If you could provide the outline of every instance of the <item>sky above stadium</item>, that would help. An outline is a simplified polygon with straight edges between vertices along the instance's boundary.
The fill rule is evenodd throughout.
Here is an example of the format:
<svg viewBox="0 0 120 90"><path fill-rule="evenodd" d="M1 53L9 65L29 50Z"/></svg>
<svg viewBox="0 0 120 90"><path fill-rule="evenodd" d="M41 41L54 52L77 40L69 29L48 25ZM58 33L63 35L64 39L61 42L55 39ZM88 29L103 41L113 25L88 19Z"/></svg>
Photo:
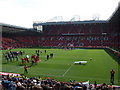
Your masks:
<svg viewBox="0 0 120 90"><path fill-rule="evenodd" d="M65 21L69 21L73 19L73 17L77 20L93 20L93 17L95 20L95 16L97 19L99 16L99 20L106 20L110 17L117 7L118 5L119 0L0 0L0 23L4 23L13 25L25 27L32 28L33 21L44 21L42 22L60 20Z"/></svg>

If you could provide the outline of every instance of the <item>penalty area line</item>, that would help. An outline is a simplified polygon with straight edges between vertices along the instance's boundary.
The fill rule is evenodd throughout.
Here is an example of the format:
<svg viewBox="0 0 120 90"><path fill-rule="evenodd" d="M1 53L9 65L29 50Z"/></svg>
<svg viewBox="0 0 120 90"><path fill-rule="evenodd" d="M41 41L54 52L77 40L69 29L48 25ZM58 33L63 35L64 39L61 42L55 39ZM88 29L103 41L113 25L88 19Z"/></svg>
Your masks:
<svg viewBox="0 0 120 90"><path fill-rule="evenodd" d="M71 69L74 64L74 62L65 72L62 76L64 77L69 70Z"/></svg>

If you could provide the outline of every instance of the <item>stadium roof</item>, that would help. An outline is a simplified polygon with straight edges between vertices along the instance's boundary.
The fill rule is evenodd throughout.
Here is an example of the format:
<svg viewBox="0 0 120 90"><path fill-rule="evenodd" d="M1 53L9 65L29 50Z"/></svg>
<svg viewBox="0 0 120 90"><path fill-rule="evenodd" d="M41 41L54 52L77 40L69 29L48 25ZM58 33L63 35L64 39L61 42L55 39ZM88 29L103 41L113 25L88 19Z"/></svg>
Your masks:
<svg viewBox="0 0 120 90"><path fill-rule="evenodd" d="M0 23L0 26L5 27L12 28L10 29L2 29L2 32L13 33L20 32L29 31L30 29L31 28L19 27L21 26L12 25L8 24Z"/></svg>
<svg viewBox="0 0 120 90"><path fill-rule="evenodd" d="M110 23L112 20L112 22L116 22L120 23L120 1L118 5L118 6L115 11L114 11L112 15L109 19Z"/></svg>
<svg viewBox="0 0 120 90"><path fill-rule="evenodd" d="M2 23L0 23L0 26L5 26L17 28L24 29L28 29L29 31L29 28L19 26L13 25Z"/></svg>
<svg viewBox="0 0 120 90"><path fill-rule="evenodd" d="M33 23L33 26L40 25L59 25L72 24L86 24L99 23L107 23L109 21L101 20L96 20L98 21L94 20L89 20L91 21L69 21L55 22L48 22L38 23L40 22Z"/></svg>

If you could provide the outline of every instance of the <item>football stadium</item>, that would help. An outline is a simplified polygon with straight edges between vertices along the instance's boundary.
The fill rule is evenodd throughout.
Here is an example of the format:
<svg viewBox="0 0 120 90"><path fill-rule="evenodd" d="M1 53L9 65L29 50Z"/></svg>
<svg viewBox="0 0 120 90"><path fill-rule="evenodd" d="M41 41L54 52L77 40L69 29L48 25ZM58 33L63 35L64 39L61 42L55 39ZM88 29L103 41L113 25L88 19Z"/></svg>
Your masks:
<svg viewBox="0 0 120 90"><path fill-rule="evenodd" d="M116 9L108 20L97 20L75 21L70 21L48 22L33 22L33 28L27 28L4 23L0 23L0 31L1 35L0 40L0 48L1 52L0 57L1 67L2 67L0 72L1 76L1 90L120 90L120 5L119 3Z"/></svg>

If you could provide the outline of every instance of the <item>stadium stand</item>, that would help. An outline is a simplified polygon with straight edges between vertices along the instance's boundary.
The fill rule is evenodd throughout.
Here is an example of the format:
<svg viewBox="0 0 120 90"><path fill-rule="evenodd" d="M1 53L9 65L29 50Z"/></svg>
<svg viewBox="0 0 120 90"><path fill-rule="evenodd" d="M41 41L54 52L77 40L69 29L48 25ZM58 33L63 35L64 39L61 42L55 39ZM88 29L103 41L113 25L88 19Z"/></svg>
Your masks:
<svg viewBox="0 0 120 90"><path fill-rule="evenodd" d="M78 47L84 47L89 46L93 47L102 46L112 47L113 48L120 49L120 43L119 39L120 35L119 33L120 25L119 27L120 21L120 6L119 4L116 10L108 20L104 21L82 21L58 22L51 22L39 23L35 23L34 22L33 27L38 26L43 26L43 29L41 38L44 38L44 42L41 44L40 42L39 46L43 46L56 47L66 47L70 45L68 44L74 44L71 46Z"/></svg>

